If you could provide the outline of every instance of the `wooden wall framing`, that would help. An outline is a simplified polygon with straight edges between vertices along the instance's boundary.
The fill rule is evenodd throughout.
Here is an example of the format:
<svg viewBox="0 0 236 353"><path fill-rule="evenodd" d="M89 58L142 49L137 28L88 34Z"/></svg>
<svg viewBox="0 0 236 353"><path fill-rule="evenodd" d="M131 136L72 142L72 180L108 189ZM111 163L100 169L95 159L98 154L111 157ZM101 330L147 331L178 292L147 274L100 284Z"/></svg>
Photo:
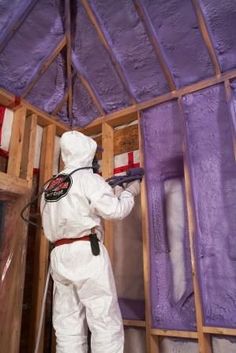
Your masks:
<svg viewBox="0 0 236 353"><path fill-rule="evenodd" d="M102 144L105 149L102 156L103 162L103 174L105 178L113 173L113 157L118 153L128 152L133 146L137 147L137 140L142 147L141 137L138 130L139 124L139 112L155 105L175 99L176 100L187 94L212 86L219 83L225 83L226 95L230 100L229 85L229 80L236 78L236 70L232 70L171 92L146 102L137 104L107 116L98 118L81 131L89 135L102 134L96 140L102 139ZM197 340L200 353L212 353L210 342L211 335L226 335L236 336L236 329L204 326L201 301L199 290L199 280L196 272L195 257L193 249L194 217L192 207L192 198L190 186L189 170L185 162L185 175L186 193L189 223L191 250L192 269L195 295L195 303L197 315L197 331L162 330L153 328L151 322L149 282L150 276L150 257L145 184L142 184L141 198L143 231L143 258L146 311L146 321L124 320L124 326L143 327L146 331L147 353L160 353L159 345L161 337L176 337ZM15 112L13 136L9 156L8 174L0 173L0 191L4 195L11 194L20 195L31 190L32 178L32 159L34 147L32 138L27 143L21 142L24 137L28 139L34 131L36 123L44 127L45 144L49 143L53 144L53 138L67 130L66 126L24 101L22 101L20 106L15 107ZM38 271L42 274L41 282L36 278L38 288L36 297L35 317L37 318L42 298L42 288L45 277L45 270L48 259L48 246L43 237L39 237L39 248L41 249L38 261ZM51 176L52 170L52 157L47 155L44 147L41 160L43 168L41 180ZM112 232L111 224L107 222L106 227L107 238L106 243L112 259L113 255ZM0 103L8 106L14 103L14 97L4 91L0 91ZM16 353L18 342L16 338L12 348L6 350L2 353ZM132 131L134 145L122 143ZM26 128L22 130L19 122L24 120ZM22 155L27 155L27 161L22 162ZM128 125L137 119L137 125ZM142 148L141 149L141 163L143 163ZM32 335L35 337L37 324ZM119 144L115 142L119 135ZM43 352L42 345L39 353ZM123 128L116 130L118 126ZM29 152L25 154L27 147Z"/></svg>

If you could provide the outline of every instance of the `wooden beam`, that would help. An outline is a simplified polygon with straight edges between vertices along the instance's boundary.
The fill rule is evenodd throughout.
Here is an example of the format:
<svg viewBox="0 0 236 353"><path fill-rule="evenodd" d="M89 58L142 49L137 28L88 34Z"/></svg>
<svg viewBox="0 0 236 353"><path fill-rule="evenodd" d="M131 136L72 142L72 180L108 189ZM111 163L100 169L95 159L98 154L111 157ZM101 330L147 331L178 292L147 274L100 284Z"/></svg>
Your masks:
<svg viewBox="0 0 236 353"><path fill-rule="evenodd" d="M59 54L66 44L66 40L65 35L56 46L52 52L42 61L34 75L31 79L31 80L27 86L24 90L21 96L23 98L25 98L29 93L44 73L53 62Z"/></svg>
<svg viewBox="0 0 236 353"><path fill-rule="evenodd" d="M232 329L233 328L228 328L214 327L210 327L204 326L203 328L203 332L206 333L216 335L223 335L232 336L236 336L236 328Z"/></svg>
<svg viewBox="0 0 236 353"><path fill-rule="evenodd" d="M14 116L11 135L9 151L9 156L7 172L10 175L14 176L19 177L20 173L20 168L21 164L23 147L24 135L25 122L26 114L26 107L22 107L20 108L14 112Z"/></svg>
<svg viewBox="0 0 236 353"><path fill-rule="evenodd" d="M154 28L153 27L150 17L144 7L141 3L140 0L133 0L134 5L139 16L144 26L147 35L152 45L157 58L163 71L165 77L168 83L170 90L172 91L176 89L176 86L171 71L170 71L163 54L160 46L158 42L157 36Z"/></svg>
<svg viewBox="0 0 236 353"><path fill-rule="evenodd" d="M181 331L173 330L155 329L151 329L151 334L154 335L165 337L176 337L185 338L194 339L198 339L198 335L197 332L189 331Z"/></svg>
<svg viewBox="0 0 236 353"><path fill-rule="evenodd" d="M216 75L220 75L221 71L220 65L211 39L203 13L200 4L198 0L192 0L193 7L195 11L199 26L199 28L206 46L213 65Z"/></svg>
<svg viewBox="0 0 236 353"><path fill-rule="evenodd" d="M189 240L190 246L190 251L192 272L193 282L194 296L196 319L197 330L199 349L199 353L212 353L212 350L210 336L203 331L203 327L204 321L202 305L201 297L200 288L198 277L197 266L197 262L195 256L195 246L194 246L196 235L196 223L194 210L192 190L191 179L191 173L189 167L188 159L187 142L188 137L186 133L186 140L184 143L184 176L185 190L187 211L188 225ZM179 98L179 107L185 124L183 107L182 102Z"/></svg>
<svg viewBox="0 0 236 353"><path fill-rule="evenodd" d="M71 4L70 0L65 0L65 30L66 40L67 50L66 57L67 77L68 98L68 113L71 125L71 127L73 126L72 105L73 94L72 91L72 71L71 50Z"/></svg>
<svg viewBox="0 0 236 353"><path fill-rule="evenodd" d="M106 179L112 176L113 175L114 161L114 132L112 127L106 123L104 123L102 127L102 145L103 149L102 156L102 176ZM111 221L106 221L104 222L105 226L105 245L108 251L111 261L112 265L113 263L114 254L113 233L113 226Z"/></svg>
<svg viewBox="0 0 236 353"><path fill-rule="evenodd" d="M123 324L124 326L133 327L141 327L145 328L146 326L146 325L145 321L139 320L123 320Z"/></svg>
<svg viewBox="0 0 236 353"><path fill-rule="evenodd" d="M26 179L30 188L32 185L33 177L34 159L35 155L36 137L37 121L37 117L34 113L33 115L26 117L25 126L24 138L23 149L23 153L21 166L20 173L20 177Z"/></svg>
<svg viewBox="0 0 236 353"><path fill-rule="evenodd" d="M18 15L14 22L13 22L8 26L6 30L0 37L0 53L1 53L11 38L14 34L19 28L23 23L26 18L32 10L38 1L39 0L32 0L30 3L25 6L24 7L21 11L18 12Z"/></svg>
<svg viewBox="0 0 236 353"><path fill-rule="evenodd" d="M132 93L129 83L124 74L123 69L113 53L113 52L103 31L100 26L97 18L96 15L89 4L87 0L81 0L82 5L83 5L89 19L95 28L100 40L105 48L118 75L124 87L130 98L132 103L136 103L136 100Z"/></svg>
<svg viewBox="0 0 236 353"><path fill-rule="evenodd" d="M151 305L150 284L150 257L149 234L148 212L147 195L146 189L145 176L141 184L141 213L142 229L143 251L143 264L144 282L145 304L145 309L146 331L146 342L147 352L152 353L160 353L159 344L159 340L157 336L151 335L152 321ZM142 167L144 166L143 141L141 131L141 118L139 113L138 118L139 134L140 156L140 166Z"/></svg>
<svg viewBox="0 0 236 353"><path fill-rule="evenodd" d="M34 303L32 315L31 325L32 329L31 336L33 341L35 342L39 326L40 315L41 313L41 308L48 269L49 257L49 243L44 235L42 230L40 229L37 234L35 254L35 263L34 270L35 268L34 279ZM53 163L55 136L56 130L55 125L51 124L44 128L42 145L41 149L40 170L40 185L44 184L52 175L53 171ZM42 332L40 344L40 347L37 353L43 353L43 342L44 332Z"/></svg>

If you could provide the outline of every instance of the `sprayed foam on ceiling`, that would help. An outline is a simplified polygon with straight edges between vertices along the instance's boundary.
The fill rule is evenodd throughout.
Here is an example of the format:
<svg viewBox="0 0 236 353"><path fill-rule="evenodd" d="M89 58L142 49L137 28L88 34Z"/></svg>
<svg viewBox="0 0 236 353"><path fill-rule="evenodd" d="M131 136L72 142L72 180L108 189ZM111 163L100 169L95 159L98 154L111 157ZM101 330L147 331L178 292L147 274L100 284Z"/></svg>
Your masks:
<svg viewBox="0 0 236 353"><path fill-rule="evenodd" d="M160 67L152 46L145 31L144 27L139 17L131 0L110 0L108 7L106 2L99 0L94 0L90 2L98 16L103 29L106 33L111 47L124 70L126 76L130 84L131 91L138 101L146 100L167 92L168 86Z"/></svg>
<svg viewBox="0 0 236 353"><path fill-rule="evenodd" d="M235 68L235 60L236 38L235 34L236 16L236 2L231 0L225 0L221 1L217 0L200 0L202 7L214 44L215 49L217 53L221 66L223 71Z"/></svg>
<svg viewBox="0 0 236 353"><path fill-rule="evenodd" d="M23 23L11 39L0 56L1 78L1 86L7 89L16 95L20 95L29 83L34 74L37 70L41 62L54 48L56 43L62 39L63 32L62 19L57 6L56 8L54 1L40 0L35 6ZM9 17L9 7L7 10L6 17ZM50 99L50 94L47 98Z"/></svg>
<svg viewBox="0 0 236 353"><path fill-rule="evenodd" d="M170 91L159 60L149 37L158 42L164 59L177 87L193 83L213 75L215 71L201 33L191 0L89 0L88 4L107 41L109 49L106 49L80 0L71 1L71 30L73 86L73 107L74 125L85 126L97 117L102 115L101 106L105 114L133 105L132 95L139 103ZM0 54L0 64L1 86L16 95L21 95L34 78L40 66L53 51L65 34L65 23L64 0L14 0L10 1L2 0L0 4L0 49L4 38L8 37L6 44ZM235 67L236 39L235 35L236 13L236 2L229 0L222 1L214 0L199 0L206 23L222 70L227 70ZM61 69L61 60L66 60L66 55L63 51L33 88L26 98L49 114L65 95L67 84L66 63L65 68ZM79 78L80 74L87 80L99 104L95 101ZM139 2L149 26L145 26L137 8ZM69 121L67 112L64 108L57 115L64 121ZM19 23L19 28L8 36L10 28ZM119 65L121 74L116 70ZM149 35L147 27L152 30Z"/></svg>
<svg viewBox="0 0 236 353"><path fill-rule="evenodd" d="M160 0L156 1L150 0L142 0L147 10L156 32L157 37L160 42L163 51L168 63L170 69L178 86L183 86L213 75L214 71L207 50L200 33L197 21L191 1L187 0Z"/></svg>
<svg viewBox="0 0 236 353"><path fill-rule="evenodd" d="M47 70L41 77L37 83L33 88L29 94L27 98L30 102L36 106L40 107L41 109L50 113L55 109L57 105L63 97L63 93L65 89L65 78L66 72L64 56L59 54L55 61L49 67Z"/></svg>

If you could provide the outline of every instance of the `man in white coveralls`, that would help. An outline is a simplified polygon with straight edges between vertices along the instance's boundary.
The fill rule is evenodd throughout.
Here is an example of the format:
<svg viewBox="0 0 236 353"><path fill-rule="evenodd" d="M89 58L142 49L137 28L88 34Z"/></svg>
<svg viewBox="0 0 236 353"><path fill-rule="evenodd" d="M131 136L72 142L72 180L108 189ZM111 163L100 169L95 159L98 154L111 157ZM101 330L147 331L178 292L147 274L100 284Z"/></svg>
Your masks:
<svg viewBox="0 0 236 353"><path fill-rule="evenodd" d="M88 137L77 131L71 131L63 134L60 141L61 153L65 169L48 184L41 200L41 207L42 221L45 235L55 246L51 254L51 272L54 282L53 315L53 325L55 329L57 340L57 353L87 353L87 324L91 332L91 345L92 353L123 353L124 340L123 327L120 311L118 306L116 290L109 258L107 251L102 242L103 238L103 231L101 225L101 218L108 219L122 219L130 213L134 205L134 196L140 192L140 181L131 182L117 197L109 184L99 175L94 173L91 167L97 148L97 144L92 138Z"/></svg>

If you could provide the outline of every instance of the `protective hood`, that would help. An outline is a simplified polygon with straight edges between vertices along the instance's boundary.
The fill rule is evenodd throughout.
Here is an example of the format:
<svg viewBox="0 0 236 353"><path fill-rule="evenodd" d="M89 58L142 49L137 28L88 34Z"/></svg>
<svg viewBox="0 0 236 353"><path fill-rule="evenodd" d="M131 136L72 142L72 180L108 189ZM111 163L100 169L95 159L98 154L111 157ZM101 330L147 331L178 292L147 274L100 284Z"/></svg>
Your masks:
<svg viewBox="0 0 236 353"><path fill-rule="evenodd" d="M75 168L92 166L92 162L96 152L97 147L97 143L91 138L79 132L75 131L70 131L63 134L60 140L61 153L63 162L64 162L65 168Z"/></svg>

